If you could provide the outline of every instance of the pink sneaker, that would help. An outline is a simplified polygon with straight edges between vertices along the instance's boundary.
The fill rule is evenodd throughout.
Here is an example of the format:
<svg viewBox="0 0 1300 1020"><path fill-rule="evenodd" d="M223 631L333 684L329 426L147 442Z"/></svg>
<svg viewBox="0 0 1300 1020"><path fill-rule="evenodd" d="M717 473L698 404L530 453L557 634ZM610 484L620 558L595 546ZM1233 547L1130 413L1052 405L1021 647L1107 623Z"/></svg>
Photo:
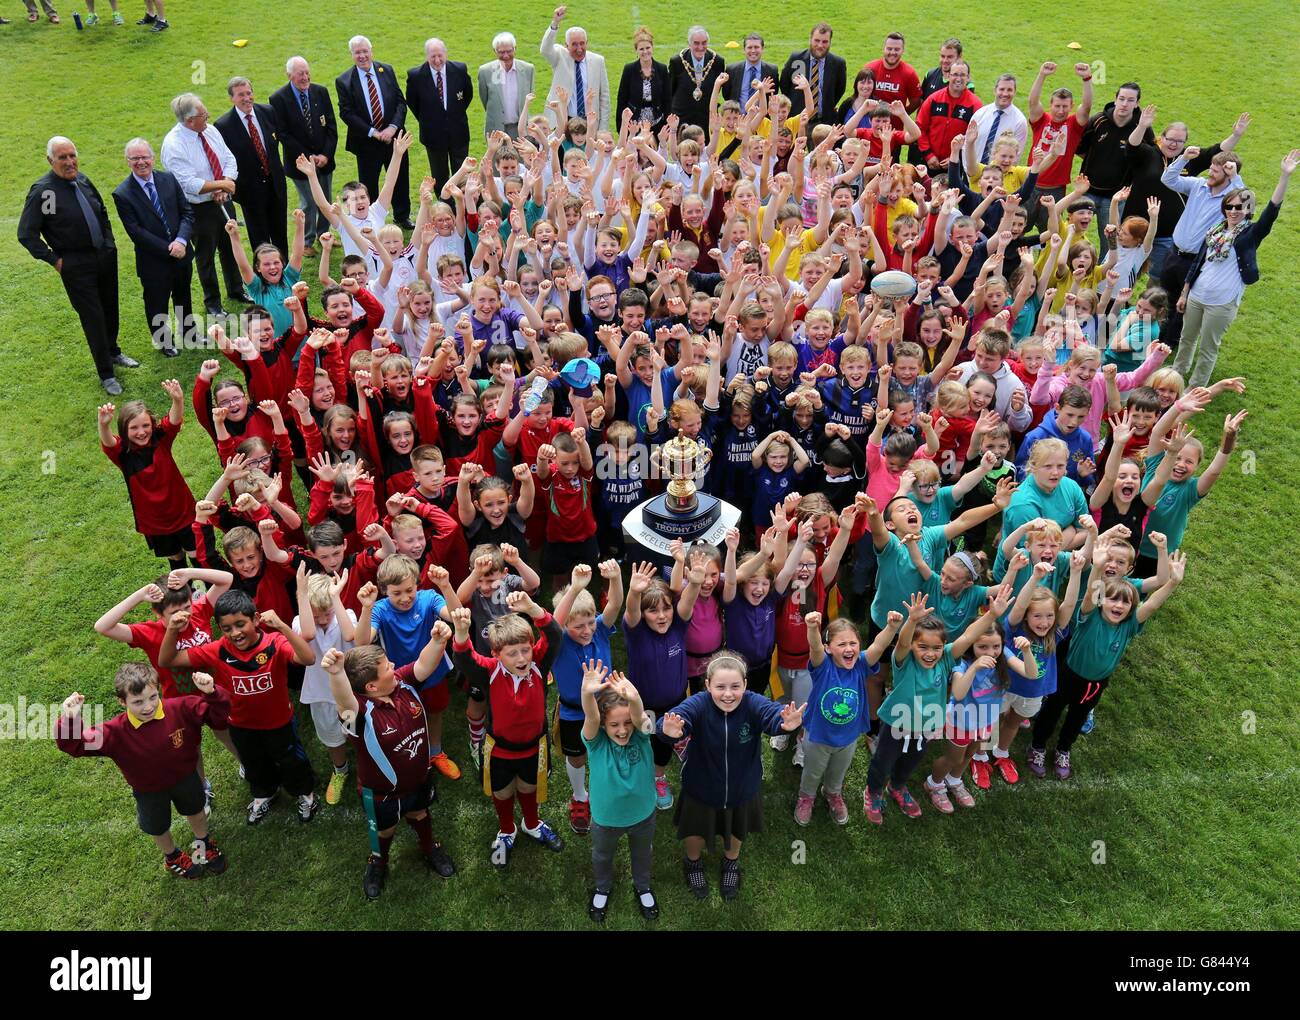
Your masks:
<svg viewBox="0 0 1300 1020"><path fill-rule="evenodd" d="M863 801L864 813L869 821L878 826L883 824L883 806L884 800L883 795L872 795L869 789L863 789Z"/></svg>
<svg viewBox="0 0 1300 1020"><path fill-rule="evenodd" d="M931 785L928 779L925 783L925 788L933 804L942 814L953 815L954 809L944 785L940 784L937 788ZM899 800L900 807L906 808L903 802Z"/></svg>
<svg viewBox="0 0 1300 1020"><path fill-rule="evenodd" d="M827 793L823 790L824 797L833 820L839 825L846 825L849 819L849 813L842 794L833 794Z"/></svg>
<svg viewBox="0 0 1300 1020"><path fill-rule="evenodd" d="M905 785L901 790L890 787L886 790L907 817L912 818L919 818L922 813L921 807L912 797L908 789Z"/></svg>
<svg viewBox="0 0 1300 1020"><path fill-rule="evenodd" d="M794 812L794 818L797 824L801 826L807 826L811 820L814 804L814 797L810 795L799 794Z"/></svg>
<svg viewBox="0 0 1300 1020"><path fill-rule="evenodd" d="M960 805L964 808L974 808L976 805L975 800L963 783L959 781L956 783L947 783L948 793Z"/></svg>

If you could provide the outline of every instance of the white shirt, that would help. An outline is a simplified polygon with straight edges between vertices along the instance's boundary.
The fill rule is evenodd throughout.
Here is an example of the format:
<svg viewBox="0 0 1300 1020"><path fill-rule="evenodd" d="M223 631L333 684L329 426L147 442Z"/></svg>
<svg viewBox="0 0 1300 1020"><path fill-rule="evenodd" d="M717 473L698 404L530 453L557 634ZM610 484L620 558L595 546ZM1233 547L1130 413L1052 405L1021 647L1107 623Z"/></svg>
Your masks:
<svg viewBox="0 0 1300 1020"><path fill-rule="evenodd" d="M1029 125L1026 117L1013 103L1003 110L997 131L999 135L1009 131L1019 140L1022 152L1029 138ZM997 117L998 109L995 104L989 103L976 111L971 122L977 132L975 147L975 156L978 161L981 157L994 121Z"/></svg>
<svg viewBox="0 0 1300 1020"><path fill-rule="evenodd" d="M447 108L447 93L446 66L445 63L441 69L434 68L430 64L430 69L434 82L435 96L441 95L441 101L445 111Z"/></svg>
<svg viewBox="0 0 1300 1020"><path fill-rule="evenodd" d="M246 114L235 107L235 112L241 124L249 134L251 139L255 133L262 143L263 147L269 150L266 139L261 130L260 124L258 122L255 109L252 109ZM248 119L251 117L252 121L251 127Z"/></svg>
<svg viewBox="0 0 1300 1020"><path fill-rule="evenodd" d="M501 85L501 103L503 115L507 122L517 121L519 113L519 107L518 102L519 96L517 67L513 63L509 69L502 68L499 73L498 78Z"/></svg>
<svg viewBox="0 0 1300 1020"><path fill-rule="evenodd" d="M325 652L333 648L343 652L352 647L352 642L344 641L341 636L338 618L335 614L327 628L316 628L316 636L308 643L316 655L315 663L305 666L303 684L299 699L304 704L321 702L333 704L334 700L330 687L329 675L320 665ZM296 615L291 625L293 632L301 636L301 620ZM348 608L347 614L355 628L356 614Z"/></svg>
<svg viewBox="0 0 1300 1020"><path fill-rule="evenodd" d="M368 248L364 251L357 245L348 231L340 229L336 232L341 235L341 241L345 255L357 255L366 259L372 280L377 277L382 268L382 262L374 251ZM354 217L345 211L343 215L347 216L359 232L361 228L369 226L374 230L376 235L385 222L388 212L387 208L378 202L374 202L369 206L367 218Z"/></svg>
<svg viewBox="0 0 1300 1020"><path fill-rule="evenodd" d="M198 133L178 122L165 136L160 152L164 167L177 179L182 191L192 204L211 202L214 192L200 193L201 186L214 179L209 161ZM203 133L203 138L215 153L222 169L222 177L231 180L237 179L238 171L235 159L217 130L210 123Z"/></svg>

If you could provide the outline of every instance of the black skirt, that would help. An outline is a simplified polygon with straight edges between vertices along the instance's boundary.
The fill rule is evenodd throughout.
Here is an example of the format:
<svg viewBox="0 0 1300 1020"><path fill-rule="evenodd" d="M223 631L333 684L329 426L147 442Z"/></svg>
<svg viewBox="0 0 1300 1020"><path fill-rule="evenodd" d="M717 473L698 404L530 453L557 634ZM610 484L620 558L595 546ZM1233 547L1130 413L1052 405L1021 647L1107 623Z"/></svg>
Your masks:
<svg viewBox="0 0 1300 1020"><path fill-rule="evenodd" d="M761 833L763 829L763 817L761 792L742 804L722 809L714 808L695 799L683 790L677 800L674 815L678 838L698 837L704 839L710 847L717 838L721 838L725 849L729 849L732 840L744 841L750 833Z"/></svg>

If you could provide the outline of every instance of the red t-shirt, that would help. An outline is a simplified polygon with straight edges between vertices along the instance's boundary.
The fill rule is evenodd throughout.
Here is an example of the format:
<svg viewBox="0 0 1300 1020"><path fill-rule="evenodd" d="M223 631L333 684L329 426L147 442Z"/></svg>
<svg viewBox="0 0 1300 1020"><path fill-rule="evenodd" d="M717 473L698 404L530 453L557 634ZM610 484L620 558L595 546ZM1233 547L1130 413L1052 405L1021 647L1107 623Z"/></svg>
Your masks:
<svg viewBox="0 0 1300 1020"><path fill-rule="evenodd" d="M803 602L796 601L796 592L792 587L781 603L776 620L777 665L783 668L808 668L809 649L805 614L811 612L824 612L827 592L818 567L811 590L803 592Z"/></svg>
<svg viewBox="0 0 1300 1020"><path fill-rule="evenodd" d="M147 536L161 536L187 529L193 524L195 499L172 456L171 448L181 426L172 424L165 416L155 428L150 444L144 447L129 446L125 440L119 439L111 446L101 446L105 454L122 472L125 477L137 532Z"/></svg>
<svg viewBox="0 0 1300 1020"><path fill-rule="evenodd" d="M921 100L921 80L913 67L902 61L892 69L886 67L882 56L866 65L872 72L875 78L873 100L878 100L886 105L895 100L901 100L905 106L914 108ZM901 127L901 123L897 118L893 118L895 127Z"/></svg>
<svg viewBox="0 0 1300 1020"><path fill-rule="evenodd" d="M287 725L293 717L293 708L289 698L287 667L295 655L289 640L277 632L266 634L248 652L239 652L224 638L188 649L188 656L193 670L210 673L218 685L231 694L230 724L244 729L271 730Z"/></svg>
<svg viewBox="0 0 1300 1020"><path fill-rule="evenodd" d="M1053 121L1049 112L1045 111L1038 119L1032 122L1032 145L1028 159L1031 163L1049 150L1056 139L1063 131L1067 131L1067 142L1064 156L1056 160L1040 174L1037 183L1038 188L1064 187L1070 184L1074 156L1086 127L1079 124L1073 112L1062 122Z"/></svg>
<svg viewBox="0 0 1300 1020"><path fill-rule="evenodd" d="M553 542L582 542L595 535L597 528L592 505L593 500L591 481L594 476L592 469L582 470L571 479L566 479L553 467L545 481L539 481L540 493L548 508L546 539Z"/></svg>
<svg viewBox="0 0 1300 1020"><path fill-rule="evenodd" d="M198 693L192 682L192 670L174 670L161 667L158 662L158 654L166 627L166 621L160 617L146 622L128 624L131 635L130 646L143 651L158 673L162 684L163 698L172 698ZM205 594L193 601L190 608L191 618L185 629L177 636L177 650L187 650L213 640L211 619L213 607Z"/></svg>
<svg viewBox="0 0 1300 1020"><path fill-rule="evenodd" d="M356 752L358 790L367 789L380 796L398 796L420 790L426 781L430 765L427 720L424 708L414 688L414 664L409 664L394 671L399 684L389 696L389 703L357 693L358 712L355 733L348 733L349 740Z"/></svg>
<svg viewBox="0 0 1300 1020"><path fill-rule="evenodd" d="M935 458L945 479L954 479L960 475L967 456L970 439L977 422L975 417L965 416L961 417L945 416L949 427L939 435L939 451Z"/></svg>
<svg viewBox="0 0 1300 1020"><path fill-rule="evenodd" d="M883 144L878 134L869 128L858 128L855 132L857 138L868 141L868 152L867 165L873 165L879 163L883 155ZM891 156L897 153L905 141L905 135L903 131L894 128L891 136L890 143Z"/></svg>

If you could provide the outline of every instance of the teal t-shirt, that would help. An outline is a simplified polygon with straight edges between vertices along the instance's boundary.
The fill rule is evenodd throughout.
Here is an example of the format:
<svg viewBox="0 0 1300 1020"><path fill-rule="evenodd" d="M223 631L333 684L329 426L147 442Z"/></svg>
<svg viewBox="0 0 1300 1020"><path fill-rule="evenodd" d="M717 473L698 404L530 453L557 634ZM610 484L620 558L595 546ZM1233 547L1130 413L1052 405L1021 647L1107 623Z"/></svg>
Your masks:
<svg viewBox="0 0 1300 1020"><path fill-rule="evenodd" d="M1143 628L1138 621L1136 608L1116 626L1103 619L1102 610L1098 607L1086 616L1078 616L1070 642L1066 661L1072 671L1086 680L1099 681L1109 676L1118 665L1129 643Z"/></svg>
<svg viewBox="0 0 1300 1020"><path fill-rule="evenodd" d="M1047 493L1039 488L1031 474L1017 488L1005 513L994 568L994 578L1005 574L1006 560L1000 546L1010 533L1034 518L1040 517L1054 521L1063 528L1077 525L1078 518L1090 512L1086 498L1079 484L1069 477L1063 477L1053 492Z"/></svg>
<svg viewBox="0 0 1300 1020"><path fill-rule="evenodd" d="M602 727L593 740L582 738L588 752L590 804L593 821L605 827L626 827L638 824L654 813L656 806L653 759L650 736L635 730L626 746L621 746L612 741Z"/></svg>
<svg viewBox="0 0 1300 1020"><path fill-rule="evenodd" d="M1153 532L1164 533L1167 539L1167 549L1172 553L1180 547L1191 511L1201 499L1197 489L1198 478L1190 475L1181 482L1167 481L1159 499L1149 512L1140 549L1140 555L1156 558L1159 553L1147 537ZM1145 461L1146 472L1143 481L1143 488L1151 482L1162 459L1166 454L1158 453Z"/></svg>
<svg viewBox="0 0 1300 1020"><path fill-rule="evenodd" d="M1158 339L1160 332L1159 324L1138 321L1128 328L1125 337L1132 350L1118 351L1108 347L1103 353L1103 364L1115 364L1120 372L1132 372L1139 368L1150 352L1150 348Z"/></svg>
<svg viewBox="0 0 1300 1020"><path fill-rule="evenodd" d="M893 689L880 707L879 715L882 725L888 726L902 734L933 736L942 734L948 695L948 680L955 666L951 643L946 643L939 661L928 670L919 663L914 654L909 653L903 663L893 658Z"/></svg>
<svg viewBox="0 0 1300 1020"><path fill-rule="evenodd" d="M935 608L946 627L949 635L957 636L976 618L987 597L989 588L983 585L973 584L955 598L942 594L940 574L935 571L925 589L929 599L929 605Z"/></svg>
<svg viewBox="0 0 1300 1020"><path fill-rule="evenodd" d="M283 301L292 295L292 286L301 279L300 271L286 263L283 268L281 281L274 284L268 284L255 274L254 279L246 285L245 290L254 303L264 307L270 314L277 337L281 335L292 326L293 317L291 312L283 306Z"/></svg>
<svg viewBox="0 0 1300 1020"><path fill-rule="evenodd" d="M906 547L894 534L890 533L887 546L881 550L876 550L877 562L876 590L871 607L871 617L876 626L883 629L886 625L889 610L906 612L906 604L913 594L924 591L924 585ZM923 527L920 540L920 553L927 564L934 564L936 556L940 557L939 564L947 543L943 526Z"/></svg>
<svg viewBox="0 0 1300 1020"><path fill-rule="evenodd" d="M923 527L944 526L950 523L958 505L953 493L953 486L946 486L938 489L934 500L927 504L920 501L914 492L908 496L920 511ZM937 570L942 563L930 565Z"/></svg>
<svg viewBox="0 0 1300 1020"><path fill-rule="evenodd" d="M1063 595L1069 580L1071 559L1071 552L1062 551L1057 553L1052 573L1043 578L1039 583L1049 587L1059 600ZM1033 575L1032 563L1018 572L1012 586L1013 590L1012 596L1013 600L1020 595L1025 585ZM1004 563L1000 577L995 570L995 581L1000 582L1006 573L1006 565Z"/></svg>

